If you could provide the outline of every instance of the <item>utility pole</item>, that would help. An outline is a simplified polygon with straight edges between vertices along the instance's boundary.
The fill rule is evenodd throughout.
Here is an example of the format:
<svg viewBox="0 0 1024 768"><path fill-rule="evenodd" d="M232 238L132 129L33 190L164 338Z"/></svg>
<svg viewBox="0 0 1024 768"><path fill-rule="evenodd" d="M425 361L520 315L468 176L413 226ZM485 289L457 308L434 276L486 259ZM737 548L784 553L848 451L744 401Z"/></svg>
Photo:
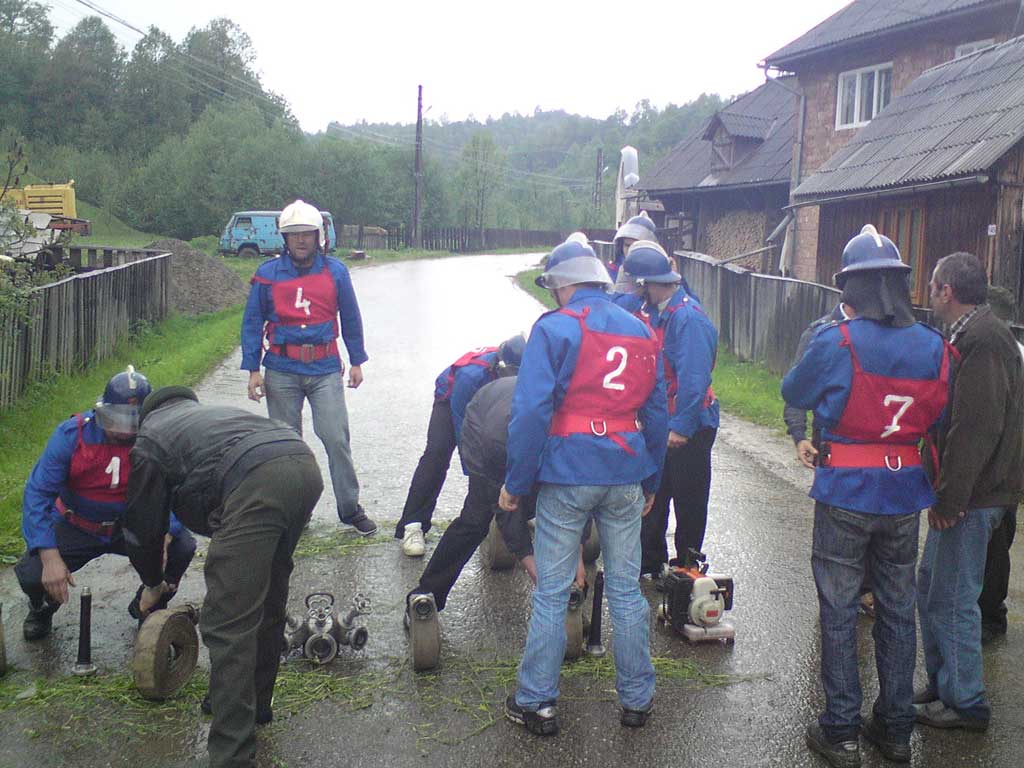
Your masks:
<svg viewBox="0 0 1024 768"><path fill-rule="evenodd" d="M422 85L418 85L418 98L415 147L415 166L414 175L415 193L413 215L411 244L413 248L422 248L422 118Z"/></svg>
<svg viewBox="0 0 1024 768"><path fill-rule="evenodd" d="M602 182L604 166L603 157L603 148L598 148L595 174L594 189L592 198L594 213L594 221L595 225L600 222L601 210L602 186Z"/></svg>

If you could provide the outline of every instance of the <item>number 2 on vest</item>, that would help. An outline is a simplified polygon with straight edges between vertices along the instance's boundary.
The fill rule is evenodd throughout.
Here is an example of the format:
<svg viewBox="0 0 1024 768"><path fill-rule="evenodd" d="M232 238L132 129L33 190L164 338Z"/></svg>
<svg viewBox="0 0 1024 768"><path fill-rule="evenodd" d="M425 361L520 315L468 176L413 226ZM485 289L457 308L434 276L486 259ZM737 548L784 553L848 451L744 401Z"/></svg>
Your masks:
<svg viewBox="0 0 1024 768"><path fill-rule="evenodd" d="M111 475L111 483L110 487L113 489L119 487L120 477L120 457L113 456L104 471L106 474Z"/></svg>
<svg viewBox="0 0 1024 768"><path fill-rule="evenodd" d="M902 404L894 415L891 423L887 425L881 434L881 438L886 438L901 430L899 421L914 402L914 397L889 394L884 397L883 404L884 407L889 407L894 404Z"/></svg>
<svg viewBox="0 0 1024 768"><path fill-rule="evenodd" d="M303 289L300 285L297 289L295 304L296 308L304 310L306 316L310 316L311 313L309 308L311 304L309 300L303 298Z"/></svg>
<svg viewBox="0 0 1024 768"><path fill-rule="evenodd" d="M616 382L615 379L622 375L626 367L628 358L628 351L623 347L619 346L615 346L610 348L606 356L606 361L613 362L615 357L620 357L620 361L618 367L614 370L606 375L603 380L603 387L611 390L624 391L625 387L624 383Z"/></svg>

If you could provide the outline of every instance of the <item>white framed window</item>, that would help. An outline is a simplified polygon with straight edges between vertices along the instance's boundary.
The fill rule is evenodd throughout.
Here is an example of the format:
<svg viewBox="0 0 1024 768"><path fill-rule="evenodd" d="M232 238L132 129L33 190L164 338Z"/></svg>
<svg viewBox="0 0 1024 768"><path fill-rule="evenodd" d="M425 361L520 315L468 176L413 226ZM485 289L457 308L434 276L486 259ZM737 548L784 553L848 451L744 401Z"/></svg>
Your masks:
<svg viewBox="0 0 1024 768"><path fill-rule="evenodd" d="M991 38L958 45L955 49L954 58L960 58L971 54L977 51L991 46L995 44L995 40Z"/></svg>
<svg viewBox="0 0 1024 768"><path fill-rule="evenodd" d="M887 63L840 73L838 77L836 123L836 130L855 128L865 125L890 102L892 95L892 82L893 64Z"/></svg>

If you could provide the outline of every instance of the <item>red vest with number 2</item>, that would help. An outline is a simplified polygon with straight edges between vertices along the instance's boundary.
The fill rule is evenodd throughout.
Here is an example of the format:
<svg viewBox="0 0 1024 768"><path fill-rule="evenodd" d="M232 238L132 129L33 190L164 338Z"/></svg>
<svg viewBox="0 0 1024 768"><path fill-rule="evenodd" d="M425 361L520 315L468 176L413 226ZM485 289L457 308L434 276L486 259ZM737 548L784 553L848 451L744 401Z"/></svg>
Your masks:
<svg viewBox="0 0 1024 768"><path fill-rule="evenodd" d="M831 446L834 459L832 466L886 466L895 471L899 466L918 465L920 461L916 446L939 417L947 404L950 366L948 346L944 348L938 377L930 379L909 379L870 373L864 370L853 345L848 323L838 324L844 340L839 343L849 349L853 370L849 397L839 422L831 432L862 444L848 447L835 443Z"/></svg>
<svg viewBox="0 0 1024 768"><path fill-rule="evenodd" d="M577 318L581 326L582 338L575 368L563 400L551 422L550 435L565 437L571 434L592 434L599 437L606 436L630 454L634 453L620 434L640 431L637 414L656 386L658 345L657 338L592 331L586 324L589 307L580 313L565 309L559 311Z"/></svg>

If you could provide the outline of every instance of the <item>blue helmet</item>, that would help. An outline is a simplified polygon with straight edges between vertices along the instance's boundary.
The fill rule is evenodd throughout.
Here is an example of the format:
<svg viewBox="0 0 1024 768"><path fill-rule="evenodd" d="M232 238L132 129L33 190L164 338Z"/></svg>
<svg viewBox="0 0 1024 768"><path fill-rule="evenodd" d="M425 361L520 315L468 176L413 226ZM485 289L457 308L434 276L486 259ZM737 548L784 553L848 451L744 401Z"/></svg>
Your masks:
<svg viewBox="0 0 1024 768"><path fill-rule="evenodd" d="M106 432L124 436L133 436L138 432L139 412L143 402L150 393L152 388L145 376L135 371L130 364L125 371L117 374L108 381L102 396L95 406L95 414L100 427Z"/></svg>
<svg viewBox="0 0 1024 768"><path fill-rule="evenodd" d="M498 350L499 371L504 375L515 375L520 367L526 343L524 335L520 333L504 341L499 345Z"/></svg>
<svg viewBox="0 0 1024 768"><path fill-rule="evenodd" d="M582 283L598 283L610 288L612 284L608 271L590 246L576 241L567 241L554 248L547 258L544 272L534 281L540 288L555 289Z"/></svg>
<svg viewBox="0 0 1024 768"><path fill-rule="evenodd" d="M834 281L841 289L850 273L877 270L899 270L906 273L911 272L911 267L903 262L896 244L886 236L879 234L873 225L868 224L864 226L859 234L849 240L843 251L841 271L834 275Z"/></svg>
<svg viewBox="0 0 1024 768"><path fill-rule="evenodd" d="M673 284L681 281L681 275L675 271L673 262L661 246L656 242L645 240L639 240L631 246L622 267L634 280L639 285L651 283Z"/></svg>
<svg viewBox="0 0 1024 768"><path fill-rule="evenodd" d="M643 213L632 217L619 227L615 235L614 240L618 240L622 238L629 238L635 240L641 240L656 241L656 226L654 222L646 213Z"/></svg>

